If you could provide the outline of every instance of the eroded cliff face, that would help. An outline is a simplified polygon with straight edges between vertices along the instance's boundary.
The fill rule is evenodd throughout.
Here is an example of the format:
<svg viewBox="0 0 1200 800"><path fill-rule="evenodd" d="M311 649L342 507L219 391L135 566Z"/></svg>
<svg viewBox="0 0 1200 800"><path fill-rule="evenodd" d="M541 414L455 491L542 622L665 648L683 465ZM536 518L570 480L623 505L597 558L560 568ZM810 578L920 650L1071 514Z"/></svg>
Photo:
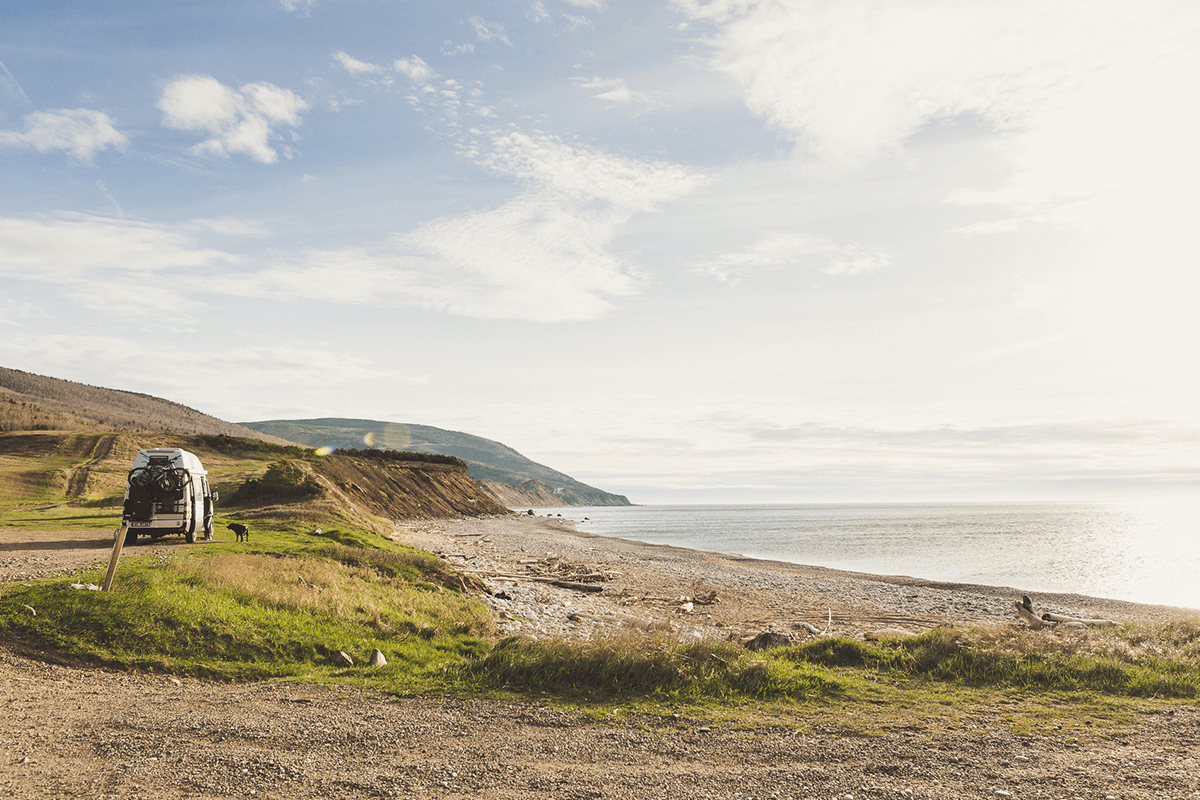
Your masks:
<svg viewBox="0 0 1200 800"><path fill-rule="evenodd" d="M478 479L477 484L499 504L511 509L527 508L534 507L538 508L561 507L576 504L567 502L548 487L536 481L528 481L518 486L501 483L486 479Z"/></svg>
<svg viewBox="0 0 1200 800"><path fill-rule="evenodd" d="M318 480L338 501L390 520L506 514L509 510L499 503L468 476L466 467L446 464L395 464L356 459L335 454L309 463Z"/></svg>

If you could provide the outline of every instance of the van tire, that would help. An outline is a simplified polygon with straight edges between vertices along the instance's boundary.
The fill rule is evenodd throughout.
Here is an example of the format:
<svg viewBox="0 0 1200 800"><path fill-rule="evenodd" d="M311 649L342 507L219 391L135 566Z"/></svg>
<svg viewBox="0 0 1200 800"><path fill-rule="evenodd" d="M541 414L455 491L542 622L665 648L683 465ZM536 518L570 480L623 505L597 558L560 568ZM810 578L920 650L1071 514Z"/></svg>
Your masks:
<svg viewBox="0 0 1200 800"><path fill-rule="evenodd" d="M136 529L130 528L126 531L124 543L125 546L133 545L136 543L138 535Z"/></svg>
<svg viewBox="0 0 1200 800"><path fill-rule="evenodd" d="M195 543L196 539L195 532L193 528L185 532L185 541L189 544Z"/></svg>

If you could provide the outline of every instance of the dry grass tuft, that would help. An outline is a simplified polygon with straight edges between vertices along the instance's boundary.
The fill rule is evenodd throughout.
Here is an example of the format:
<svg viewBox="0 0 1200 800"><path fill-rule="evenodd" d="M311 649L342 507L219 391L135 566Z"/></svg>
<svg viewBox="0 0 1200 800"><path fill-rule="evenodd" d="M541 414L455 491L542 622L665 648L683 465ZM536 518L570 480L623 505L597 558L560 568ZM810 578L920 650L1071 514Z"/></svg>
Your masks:
<svg viewBox="0 0 1200 800"><path fill-rule="evenodd" d="M1129 664L1136 664L1156 659L1195 664L1200 670L1200 620L1179 620L1163 623L1148 623L1082 630L1052 629L1037 631L1008 627L983 627L959 631L957 635L965 646L980 652L995 652L1019 658L1035 658L1079 656L1110 659Z"/></svg>
<svg viewBox="0 0 1200 800"><path fill-rule="evenodd" d="M264 604L326 615L345 622L365 622L384 635L406 627L401 621L416 619L454 619L453 627L464 625L476 636L494 634L494 622L485 609L465 596L413 586L402 578L387 578L369 568L314 558L281 558L264 555L218 555L204 559L189 559L175 566L186 580L190 578Z"/></svg>

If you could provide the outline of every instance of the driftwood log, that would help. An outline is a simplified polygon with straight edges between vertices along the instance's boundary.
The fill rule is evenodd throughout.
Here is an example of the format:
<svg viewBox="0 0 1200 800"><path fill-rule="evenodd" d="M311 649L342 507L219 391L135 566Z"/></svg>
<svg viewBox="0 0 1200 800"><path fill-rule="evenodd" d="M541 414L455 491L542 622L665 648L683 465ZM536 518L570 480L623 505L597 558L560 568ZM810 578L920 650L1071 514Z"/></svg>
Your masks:
<svg viewBox="0 0 1200 800"><path fill-rule="evenodd" d="M576 581L571 581L551 576L533 575L520 575L481 570L459 570L464 574L481 576L510 581L523 581L544 583L568 589L579 591L596 593L604 591L604 586L596 583L584 583Z"/></svg>
<svg viewBox="0 0 1200 800"><path fill-rule="evenodd" d="M1117 624L1111 620L1078 618L1039 610L1034 607L1033 602L1028 595L1023 595L1021 601L1013 602L1015 607L1018 617L1026 621L1032 630L1061 626L1074 629L1085 629L1095 627L1107 627Z"/></svg>

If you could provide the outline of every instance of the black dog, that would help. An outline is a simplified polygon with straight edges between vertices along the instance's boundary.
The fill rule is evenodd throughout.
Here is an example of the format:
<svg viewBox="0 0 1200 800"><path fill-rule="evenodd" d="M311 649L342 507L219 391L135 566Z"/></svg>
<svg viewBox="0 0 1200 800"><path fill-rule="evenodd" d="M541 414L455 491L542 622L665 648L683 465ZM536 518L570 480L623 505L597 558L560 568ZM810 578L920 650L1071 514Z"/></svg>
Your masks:
<svg viewBox="0 0 1200 800"><path fill-rule="evenodd" d="M248 542L249 538L249 527L240 523L231 523L226 527L235 533L238 541L244 541Z"/></svg>

